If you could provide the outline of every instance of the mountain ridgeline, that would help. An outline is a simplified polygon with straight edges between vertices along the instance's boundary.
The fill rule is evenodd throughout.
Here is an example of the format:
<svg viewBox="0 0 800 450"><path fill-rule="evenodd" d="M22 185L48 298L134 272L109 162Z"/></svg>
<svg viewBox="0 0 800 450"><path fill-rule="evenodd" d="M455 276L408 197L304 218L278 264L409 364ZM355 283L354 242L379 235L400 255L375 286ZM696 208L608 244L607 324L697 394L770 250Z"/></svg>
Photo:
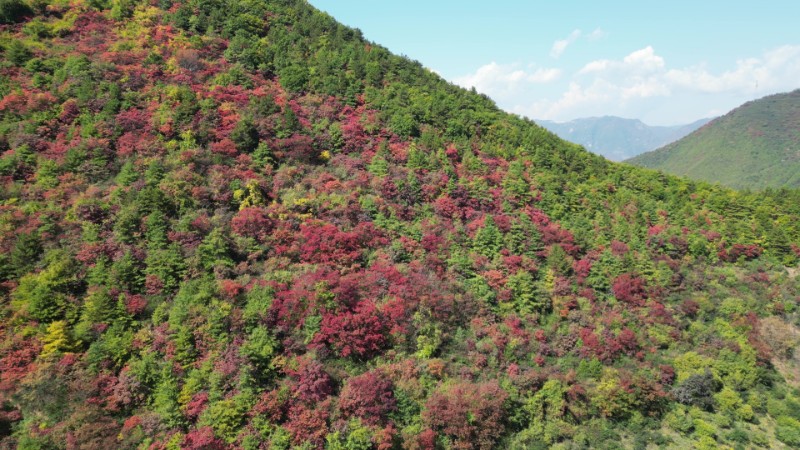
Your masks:
<svg viewBox="0 0 800 450"><path fill-rule="evenodd" d="M635 157L627 161L632 164L720 184L738 189L793 188L800 187L800 89L793 92L773 95L746 103L682 139L655 151Z"/></svg>
<svg viewBox="0 0 800 450"><path fill-rule="evenodd" d="M800 194L790 190L744 193L608 161L496 107L487 97L456 87L410 60L395 56L301 0L160 0L2 0L0 99L0 447L28 449L320 449L751 448L800 447L800 393L796 373Z"/></svg>
<svg viewBox="0 0 800 450"><path fill-rule="evenodd" d="M582 145L587 149L614 161L621 161L664 146L684 137L709 122L712 119L702 119L686 125L670 126L649 126L638 120L609 116L599 117L583 118L561 123L549 121L537 121L538 124L551 131L563 139Z"/></svg>

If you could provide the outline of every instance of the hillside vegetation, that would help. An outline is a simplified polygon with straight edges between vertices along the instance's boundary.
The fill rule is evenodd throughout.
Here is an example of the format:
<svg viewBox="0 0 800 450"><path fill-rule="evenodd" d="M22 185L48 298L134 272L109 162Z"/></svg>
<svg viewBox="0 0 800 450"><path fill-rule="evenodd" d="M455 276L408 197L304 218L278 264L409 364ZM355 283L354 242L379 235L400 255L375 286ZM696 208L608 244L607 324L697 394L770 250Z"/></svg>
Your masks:
<svg viewBox="0 0 800 450"><path fill-rule="evenodd" d="M138 2L130 0L2 0L0 99L0 447L27 449L378 449L679 448L787 448L800 446L800 394L796 361L800 195L795 190L742 193L605 161L527 121L500 111L488 98L453 86L414 62L394 56L300 0L203 0Z"/></svg>
<svg viewBox="0 0 800 450"><path fill-rule="evenodd" d="M655 151L640 155L627 161L632 164L720 184L739 189L787 188L800 188L800 89L789 93L773 95L742 105L726 115L715 120L684 138Z"/></svg>

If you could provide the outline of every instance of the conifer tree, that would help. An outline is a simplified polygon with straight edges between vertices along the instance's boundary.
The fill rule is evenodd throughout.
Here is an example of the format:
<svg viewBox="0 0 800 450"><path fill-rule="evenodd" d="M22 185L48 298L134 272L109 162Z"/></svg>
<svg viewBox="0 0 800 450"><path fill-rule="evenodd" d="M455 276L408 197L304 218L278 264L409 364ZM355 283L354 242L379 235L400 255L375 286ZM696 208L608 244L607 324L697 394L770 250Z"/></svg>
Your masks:
<svg viewBox="0 0 800 450"><path fill-rule="evenodd" d="M499 252L503 245L503 236L501 232L497 227L491 215L487 215L484 221L484 226L476 232L473 244L473 249L477 252L488 257L493 257Z"/></svg>
<svg viewBox="0 0 800 450"><path fill-rule="evenodd" d="M66 321L62 320L52 322L48 325L46 333L42 338L42 351L40 356L44 358L48 356L57 354L63 352L75 350L75 345L70 335L69 329Z"/></svg>
<svg viewBox="0 0 800 450"><path fill-rule="evenodd" d="M230 256L229 244L221 228L215 228L203 241L197 249L202 266L207 269L212 269L217 266L224 267L233 267L233 261Z"/></svg>

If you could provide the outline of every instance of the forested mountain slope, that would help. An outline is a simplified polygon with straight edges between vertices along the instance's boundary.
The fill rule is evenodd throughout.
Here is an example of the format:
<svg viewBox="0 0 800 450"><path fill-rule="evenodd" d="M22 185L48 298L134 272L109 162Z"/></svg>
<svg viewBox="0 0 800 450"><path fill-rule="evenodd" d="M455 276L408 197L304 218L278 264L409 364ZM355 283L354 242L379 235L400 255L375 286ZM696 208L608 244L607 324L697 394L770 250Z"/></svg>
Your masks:
<svg viewBox="0 0 800 450"><path fill-rule="evenodd" d="M630 164L662 170L668 173L687 176L694 179L716 182L738 189L791 188L800 187L800 89L792 92L770 96L744 104L686 137L655 151L643 154L629 160Z"/></svg>
<svg viewBox="0 0 800 450"><path fill-rule="evenodd" d="M416 63L394 56L301 1L191 0L184 2L1 0L0 46L0 438L3 448L283 449L592 448L644 447L653 444L683 448L775 448L800 446L800 399L796 359L800 198L796 190L745 194L609 162L497 108L489 99L449 84Z"/></svg>

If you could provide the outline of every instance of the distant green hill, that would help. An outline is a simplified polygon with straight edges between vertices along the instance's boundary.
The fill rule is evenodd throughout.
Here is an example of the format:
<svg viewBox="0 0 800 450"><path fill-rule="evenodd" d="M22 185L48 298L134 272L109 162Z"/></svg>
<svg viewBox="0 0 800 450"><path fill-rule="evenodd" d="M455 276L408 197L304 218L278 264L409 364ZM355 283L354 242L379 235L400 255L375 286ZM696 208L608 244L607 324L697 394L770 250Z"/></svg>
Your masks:
<svg viewBox="0 0 800 450"><path fill-rule="evenodd" d="M747 103L708 124L682 139L655 151L640 155L627 161L632 164L655 169L696 179L719 183L736 188L762 189L769 187L800 187L800 89L790 93L778 94Z"/></svg>

